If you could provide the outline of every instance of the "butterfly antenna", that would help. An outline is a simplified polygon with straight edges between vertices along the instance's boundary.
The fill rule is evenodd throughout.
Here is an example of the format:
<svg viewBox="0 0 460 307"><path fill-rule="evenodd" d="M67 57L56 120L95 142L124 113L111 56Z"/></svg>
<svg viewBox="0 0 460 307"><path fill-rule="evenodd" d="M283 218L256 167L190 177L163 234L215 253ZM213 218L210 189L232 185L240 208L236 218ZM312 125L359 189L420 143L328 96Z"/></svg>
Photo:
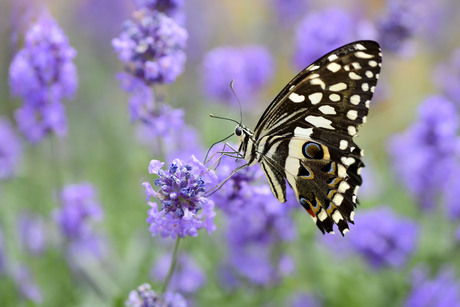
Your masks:
<svg viewBox="0 0 460 307"><path fill-rule="evenodd" d="M234 89L234 81L233 79L230 83L230 86L231 90L235 97L239 105L240 116L240 120L239 124L243 123L242 122L242 109L240 101Z"/></svg>
<svg viewBox="0 0 460 307"><path fill-rule="evenodd" d="M216 142L212 144L208 150L204 160L204 163L202 164L205 164L207 160L207 158L212 148L216 145L227 140L228 139L232 136L233 136L234 133L231 134L223 139Z"/></svg>
<svg viewBox="0 0 460 307"><path fill-rule="evenodd" d="M208 115L213 118L221 119L231 121L237 124L241 124L235 120L231 119L232 118L228 118L217 116L212 114Z"/></svg>

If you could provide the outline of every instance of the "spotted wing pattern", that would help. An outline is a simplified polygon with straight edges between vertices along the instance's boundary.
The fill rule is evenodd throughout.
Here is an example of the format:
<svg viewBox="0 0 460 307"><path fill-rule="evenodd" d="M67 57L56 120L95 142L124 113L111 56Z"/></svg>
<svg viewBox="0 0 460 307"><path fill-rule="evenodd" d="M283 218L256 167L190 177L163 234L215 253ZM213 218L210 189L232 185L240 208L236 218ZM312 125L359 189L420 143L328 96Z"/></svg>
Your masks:
<svg viewBox="0 0 460 307"><path fill-rule="evenodd" d="M255 128L253 138L254 142L252 150L256 153L274 194L280 202L286 202L285 177L293 189L300 204L306 209L322 232L333 232L333 224L337 225L343 236L348 230L348 223L353 223L354 212L357 202L357 193L362 181L360 174L363 164L361 160L363 153L353 141L360 125L366 122L369 106L380 72L382 56L378 43L371 41L359 41L341 47L325 55L298 74L278 95L263 114Z"/></svg>

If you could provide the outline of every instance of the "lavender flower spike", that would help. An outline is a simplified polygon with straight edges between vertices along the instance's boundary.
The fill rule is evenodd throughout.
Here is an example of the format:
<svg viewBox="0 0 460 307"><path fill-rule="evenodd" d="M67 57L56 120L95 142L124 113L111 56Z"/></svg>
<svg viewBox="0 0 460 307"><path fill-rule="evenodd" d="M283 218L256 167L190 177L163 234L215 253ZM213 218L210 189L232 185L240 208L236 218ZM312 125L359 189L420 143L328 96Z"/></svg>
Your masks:
<svg viewBox="0 0 460 307"><path fill-rule="evenodd" d="M21 145L18 138L13 129L13 128L8 120L0 117L0 180L8 178L13 176L16 172L19 163L19 159L21 152Z"/></svg>
<svg viewBox="0 0 460 307"><path fill-rule="evenodd" d="M61 102L65 98L72 98L77 88L77 79L76 68L72 61L76 54L75 50L70 46L66 37L53 18L46 11L27 32L25 40L25 47L16 54L10 66L9 73L9 82L12 95L20 97L25 105L16 112L15 116L20 129L31 142L38 143L48 132L54 132L59 136L65 135L67 129L64 108Z"/></svg>
<svg viewBox="0 0 460 307"><path fill-rule="evenodd" d="M153 290L151 289L151 285L147 283L144 283L135 290L131 291L128 299L125 303L125 306L130 307L186 307L187 305L186 301L180 294L176 293L172 293L168 292L162 296L158 294Z"/></svg>
<svg viewBox="0 0 460 307"><path fill-rule="evenodd" d="M159 234L163 237L174 237L197 236L197 231L204 227L210 235L216 228L213 221L215 215L213 202L204 197L207 185L216 183L217 178L213 172L207 170L193 155L186 163L176 158L172 163L166 173L162 168L163 164L156 160L151 160L148 171L152 174L156 174L160 177L154 180L154 184L161 188L158 192L154 190L149 182L143 182L148 200L152 197L156 198L160 200L160 204L149 202L151 208L148 212L147 222L151 224L149 229L153 236Z"/></svg>
<svg viewBox="0 0 460 307"><path fill-rule="evenodd" d="M142 9L134 13L134 20L129 20L124 23L122 32L119 37L112 39L112 46L118 54L120 60L124 63L126 71L134 77L144 81L145 84L149 85L157 83L172 83L182 72L184 67L186 56L184 51L188 35L187 31L179 25L171 18L162 13L146 9Z"/></svg>

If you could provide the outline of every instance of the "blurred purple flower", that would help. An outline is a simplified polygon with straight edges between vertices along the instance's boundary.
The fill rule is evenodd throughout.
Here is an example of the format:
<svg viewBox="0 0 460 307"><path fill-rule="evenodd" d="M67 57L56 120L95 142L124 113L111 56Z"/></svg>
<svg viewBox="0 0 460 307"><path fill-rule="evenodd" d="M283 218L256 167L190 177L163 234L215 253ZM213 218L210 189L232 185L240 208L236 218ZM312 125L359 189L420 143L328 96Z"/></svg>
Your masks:
<svg viewBox="0 0 460 307"><path fill-rule="evenodd" d="M169 285L168 289L182 293L186 295L195 293L205 285L206 281L206 276L200 266L195 262L193 258L185 253L181 253L178 258L175 271ZM152 279L163 283L167 276L171 260L171 255L163 255L157 260L155 265L150 274Z"/></svg>
<svg viewBox="0 0 460 307"><path fill-rule="evenodd" d="M62 205L61 208L54 211L53 216L61 229L62 233L69 239L74 239L86 236L86 235L92 231L88 222L92 220L100 220L103 216L103 211L97 199L97 194L95 189L91 183L82 183L80 184L68 185L61 191L60 201Z"/></svg>
<svg viewBox="0 0 460 307"><path fill-rule="evenodd" d="M371 30L368 30L369 33L362 33L358 31L361 28L365 28L369 26L362 21L356 21L356 17L352 15L348 12L337 8L331 8L317 12L308 13L296 28L296 44L294 58L294 63L298 69L302 69L325 54L345 44L361 38L372 39L370 35Z"/></svg>
<svg viewBox="0 0 460 307"><path fill-rule="evenodd" d="M278 282L281 278L292 273L294 264L288 255L277 252L283 242L290 241L296 237L296 232L290 215L292 204L280 204L273 195L267 183L257 185L257 179L264 178L259 166L253 166L242 170L231 177L220 190L214 194L213 198L226 215L226 235L229 251L226 261L228 266L233 269L236 275L258 285L265 285ZM233 158L223 157L218 169L219 179L226 178L229 172L239 166Z"/></svg>
<svg viewBox="0 0 460 307"><path fill-rule="evenodd" d="M445 189L444 195L446 204L446 208L448 217L453 220L460 220L460 204L459 200L460 196L460 178L457 176L460 172L460 165L457 165L453 171L450 179Z"/></svg>
<svg viewBox="0 0 460 307"><path fill-rule="evenodd" d="M175 132L184 130L185 126L184 117L184 110L180 109L174 109L169 105L162 102L158 102L156 109L149 116L142 119L141 127L146 130L141 134L148 136L149 140L153 137L164 137L175 134Z"/></svg>
<svg viewBox="0 0 460 307"><path fill-rule="evenodd" d="M382 207L365 211L361 211L359 215L356 219L354 231L347 234L346 238L330 238L326 244L335 251L334 254L347 255L355 252L364 257L368 264L374 268L389 267L402 267L415 251L418 237L418 226L410 219L399 217L388 207Z"/></svg>
<svg viewBox="0 0 460 307"><path fill-rule="evenodd" d="M450 59L446 62L442 63L436 68L435 73L433 77L433 81L442 91L449 99L456 103L458 108L460 105L460 87L458 86L460 83L460 47L453 52L453 53Z"/></svg>
<svg viewBox="0 0 460 307"><path fill-rule="evenodd" d="M10 123L6 118L0 117L0 180L8 178L13 176L17 171L18 166L21 153L21 145L20 141L17 136Z"/></svg>
<svg viewBox="0 0 460 307"><path fill-rule="evenodd" d="M12 274L17 288L21 296L37 304L41 304L43 300L43 296L39 287L35 282L31 274L29 269L24 265L20 265L13 270Z"/></svg>
<svg viewBox="0 0 460 307"><path fill-rule="evenodd" d="M21 245L29 252L34 255L39 255L43 253L46 248L47 243L46 239L47 235L45 227L45 223L42 217L38 215L27 212L20 214L17 224L20 240Z"/></svg>
<svg viewBox="0 0 460 307"><path fill-rule="evenodd" d="M77 79L76 68L72 61L76 54L75 50L70 46L66 37L53 18L47 13L43 13L33 26L26 32L25 47L16 54L10 66L9 73L9 82L12 95L20 97L25 105L16 112L16 119L20 129L32 143L39 142L45 135L52 131L59 136L65 135L67 128L64 107L61 103L64 98L72 98L77 88Z"/></svg>
<svg viewBox="0 0 460 307"><path fill-rule="evenodd" d="M407 41L414 36L417 30L420 21L415 10L417 3L412 0L389 0L387 3L387 8L386 12L377 22L378 35L378 40L384 50L406 54L410 52L410 46Z"/></svg>
<svg viewBox="0 0 460 307"><path fill-rule="evenodd" d="M203 88L206 95L213 99L216 99L228 103L233 102L234 96L230 87L230 82L234 80L234 89L241 101L249 102L268 82L272 78L274 71L274 61L270 53L264 47L258 46L247 46L243 47L222 47L216 48L208 52L204 57L203 64Z"/></svg>
<svg viewBox="0 0 460 307"><path fill-rule="evenodd" d="M319 307L323 305L315 298L315 297L310 294L303 292L294 292L288 299L288 304L287 302L286 306L295 307Z"/></svg>
<svg viewBox="0 0 460 307"><path fill-rule="evenodd" d="M183 25L185 17L184 13L185 1L183 0L133 0L136 7L136 9L140 9L145 8L153 11L157 11L163 13L176 20L179 24Z"/></svg>
<svg viewBox="0 0 460 307"><path fill-rule="evenodd" d="M53 217L60 228L61 232L68 241L67 251L72 260L80 261L72 258L76 257L85 258L92 256L99 258L104 257L105 246L105 242L102 237L93 230L92 225L93 221L100 221L103 217L103 211L97 199L97 192L93 185L89 183L81 183L79 184L69 185L64 188L61 193L60 198L61 207L53 212Z"/></svg>
<svg viewBox="0 0 460 307"><path fill-rule="evenodd" d="M125 306L130 307L186 307L187 305L186 300L178 293L173 293L169 292L163 295L163 296L156 293L151 288L150 284L146 283L138 287L137 289L130 292L128 300L125 302Z"/></svg>
<svg viewBox="0 0 460 307"><path fill-rule="evenodd" d="M305 0L271 0L273 7L274 12L276 15L281 26L286 26L291 25L298 21L298 20L307 10L311 1Z"/></svg>
<svg viewBox="0 0 460 307"><path fill-rule="evenodd" d="M419 116L416 122L403 133L393 136L389 144L389 152L393 160L395 173L409 191L419 202L423 208L433 208L436 198L443 190L457 168L456 153L459 147L459 139L456 134L458 129L458 116L454 105L448 100L441 96L432 96L427 98L419 108Z"/></svg>
<svg viewBox="0 0 460 307"><path fill-rule="evenodd" d="M129 101L129 106L131 121L141 120L144 118L148 118L155 108L155 97L152 88L145 84L142 80L135 77L130 74L125 72L120 72L122 73L117 74L117 79L119 79L121 87L123 90L131 94Z"/></svg>
<svg viewBox="0 0 460 307"><path fill-rule="evenodd" d="M438 276L434 279L428 279L426 271L419 271L414 272L415 277L413 281L413 288L406 301L405 306L408 307L460 307L460 284L454 275L455 268L445 268L439 272Z"/></svg>
<svg viewBox="0 0 460 307"><path fill-rule="evenodd" d="M184 67L186 56L184 50L188 35L186 30L180 26L172 19L162 13L145 9L141 9L133 14L134 20L128 20L124 23L122 32L119 37L112 39L112 46L118 54L120 60L124 63L126 71L149 85L157 83L172 83L182 72Z"/></svg>
<svg viewBox="0 0 460 307"><path fill-rule="evenodd" d="M157 160L151 160L149 167L149 174L156 174L160 177L155 180L155 185L160 187L160 191L156 192L148 181L143 183L147 197L147 202L151 197L158 198L161 202L161 208L159 208L157 203L148 202L151 208L148 212L147 222L151 224L149 229L152 233L152 236L159 234L163 237L173 237L198 236L198 229L205 228L209 234L216 229L213 220L215 216L214 207L214 202L205 197L206 186L215 184L217 178L212 170L207 170L193 155L186 163L176 158L169 168L167 173L162 170L164 163Z"/></svg>

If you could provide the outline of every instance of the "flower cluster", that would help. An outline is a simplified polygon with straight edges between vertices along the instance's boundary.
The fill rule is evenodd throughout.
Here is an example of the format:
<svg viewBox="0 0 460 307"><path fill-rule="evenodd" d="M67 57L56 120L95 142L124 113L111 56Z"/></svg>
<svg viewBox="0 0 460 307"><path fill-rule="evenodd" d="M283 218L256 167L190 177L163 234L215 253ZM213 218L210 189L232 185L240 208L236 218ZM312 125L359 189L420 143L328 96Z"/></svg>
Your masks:
<svg viewBox="0 0 460 307"><path fill-rule="evenodd" d="M22 297L32 301L33 302L38 305L42 304L43 300L43 296L40 287L36 283L29 269L25 266L21 264L14 268L12 274L13 279L15 283L19 293Z"/></svg>
<svg viewBox="0 0 460 307"><path fill-rule="evenodd" d="M9 81L12 95L22 98L24 104L15 114L20 129L32 143L39 142L47 133L54 132L59 136L65 135L67 130L66 121L62 99L73 97L77 87L77 77L76 68L72 61L76 54L75 50L70 46L66 37L53 18L45 12L31 27L27 32L25 39L25 46L15 56L10 66L9 73Z"/></svg>
<svg viewBox="0 0 460 307"><path fill-rule="evenodd" d="M122 32L119 37L112 40L112 44L120 59L124 63L126 71L135 78L141 79L145 84L150 85L157 83L172 83L182 72L184 67L186 56L184 50L188 36L187 31L175 22L175 20L157 11L153 11L146 9L142 9L135 12L133 16L135 20L128 20L124 23ZM125 77L130 77L126 73Z"/></svg>
<svg viewBox="0 0 460 307"><path fill-rule="evenodd" d="M298 69L302 69L325 54L345 44L353 41L359 39L360 35L368 34L357 31L360 29L366 29L370 26L363 22L358 23L350 13L339 9L333 8L317 12L313 12L306 15L297 27L295 32L296 38L296 42L294 58L294 63ZM373 37L369 35L365 35L365 38L370 39ZM364 32L372 32L373 29L361 31Z"/></svg>
<svg viewBox="0 0 460 307"><path fill-rule="evenodd" d="M150 10L155 11L161 12L176 20L179 24L183 24L185 19L184 12L185 0L133 0L134 3L137 9L145 8Z"/></svg>
<svg viewBox="0 0 460 307"><path fill-rule="evenodd" d="M444 268L439 273L437 277L433 279L429 279L425 270L421 269L417 269L414 271L413 288L406 301L405 306L410 307L437 306L441 307L444 306L451 306L460 307L460 282L455 277L453 273L456 270L452 268Z"/></svg>
<svg viewBox="0 0 460 307"><path fill-rule="evenodd" d="M212 171L208 170L193 156L186 163L176 158L170 166L167 172L162 170L164 163L156 160L152 160L149 165L149 173L160 176L154 182L156 186L161 187L157 193L148 181L143 183L147 197L147 201L152 197L159 199L161 203L160 208L157 203L148 202L151 208L148 212L147 222L151 224L149 228L153 236L159 234L163 237L174 237L197 236L197 231L204 227L210 235L216 228L213 221L215 215L214 210L214 203L205 197L206 186L211 185L216 183L216 177Z"/></svg>
<svg viewBox="0 0 460 307"><path fill-rule="evenodd" d="M168 292L162 296L158 294L152 289L150 284L146 283L138 287L137 289L130 292L128 300L125 302L125 306L130 307L186 307L187 304L184 298L178 293L172 293Z"/></svg>
<svg viewBox="0 0 460 307"><path fill-rule="evenodd" d="M321 238L328 247L342 256L356 253L360 255L366 260L368 264L374 268L391 267L401 267L405 264L416 249L418 234L418 226L410 219L397 216L390 208L385 206L366 211L360 211L359 217L356 218L354 229L345 238L329 237L324 240L321 235Z"/></svg>
<svg viewBox="0 0 460 307"><path fill-rule="evenodd" d="M296 22L307 10L311 1L299 0L271 0L273 8L273 10L276 15L281 26L290 26Z"/></svg>
<svg viewBox="0 0 460 307"><path fill-rule="evenodd" d="M459 168L457 155L459 142L457 134L458 128L458 116L453 103L441 96L431 96L426 99L420 107L418 120L404 132L393 137L390 142L389 153L393 159L395 172L409 191L419 202L423 208L433 208L438 195L443 192L450 180L457 173Z"/></svg>
<svg viewBox="0 0 460 307"><path fill-rule="evenodd" d="M103 219L103 211L98 201L95 188L89 183L81 183L79 184L69 185L64 188L61 193L60 198L61 207L53 212L53 218L60 228L61 232L70 243L69 250L70 256L75 255L82 255L82 252L101 258L103 251L103 243L100 237L94 231L91 226L92 221L97 221Z"/></svg>
<svg viewBox="0 0 460 307"><path fill-rule="evenodd" d="M8 120L4 118L0 118L0 180L8 178L13 176L16 172L18 165L21 152L21 145L18 138L13 129L13 128Z"/></svg>
<svg viewBox="0 0 460 307"><path fill-rule="evenodd" d="M235 174L225 184L213 197L220 208L225 213L226 221L226 235L229 252L224 264L224 275L223 282L232 284L239 283L232 273L256 285L266 285L278 282L282 277L291 273L294 267L293 261L287 254L278 252L280 247L284 242L292 241L297 235L290 214L292 206L288 204L280 204L273 195L267 184L260 184L256 181L264 177L259 165L246 168ZM224 180L233 169L237 168L238 163L224 156L219 167L219 181ZM224 285L231 288L231 285Z"/></svg>
<svg viewBox="0 0 460 307"><path fill-rule="evenodd" d="M34 255L40 255L45 251L47 244L46 234L45 223L42 217L38 215L27 212L20 214L17 224L20 238L20 242L24 249Z"/></svg>
<svg viewBox="0 0 460 307"><path fill-rule="evenodd" d="M274 69L274 61L270 53L264 48L260 46L247 46L243 47L221 47L213 49L206 54L203 61L203 87L205 94L211 98L228 103L232 102L234 95L230 87L230 81L234 80L234 87L239 98L243 101L248 101L258 93L267 83L273 75Z"/></svg>

